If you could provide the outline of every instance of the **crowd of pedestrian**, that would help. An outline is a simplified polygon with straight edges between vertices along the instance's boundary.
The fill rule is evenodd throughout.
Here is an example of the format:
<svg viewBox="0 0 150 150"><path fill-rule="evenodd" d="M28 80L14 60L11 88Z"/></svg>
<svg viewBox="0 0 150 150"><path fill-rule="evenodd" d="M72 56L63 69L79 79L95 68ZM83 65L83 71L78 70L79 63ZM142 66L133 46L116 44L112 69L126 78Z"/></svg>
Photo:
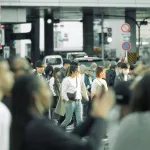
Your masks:
<svg viewBox="0 0 150 150"><path fill-rule="evenodd" d="M149 125L150 107L149 97L150 71L149 62L145 59L139 63L134 64L130 64L126 62L116 61L106 61L104 66L98 66L96 63L92 63L90 67L75 62L71 62L65 58L63 68L54 68L49 64L45 67L43 62L39 60L35 63L35 70L28 58L13 57L6 60L0 57L0 141L0 150L46 150L50 149L57 150L98 150L100 147L102 139L108 138L109 150L131 150L135 149L140 150L147 150L150 146L148 139L150 135ZM66 128L70 125L74 125L72 133L67 133ZM87 136L86 141L83 138Z"/></svg>

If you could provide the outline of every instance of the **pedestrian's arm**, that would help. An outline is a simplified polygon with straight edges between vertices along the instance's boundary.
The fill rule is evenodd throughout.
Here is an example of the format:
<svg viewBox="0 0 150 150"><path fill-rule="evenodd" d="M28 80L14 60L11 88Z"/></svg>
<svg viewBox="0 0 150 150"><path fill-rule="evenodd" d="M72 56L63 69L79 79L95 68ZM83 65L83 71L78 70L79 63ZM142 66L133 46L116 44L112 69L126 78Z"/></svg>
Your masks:
<svg viewBox="0 0 150 150"><path fill-rule="evenodd" d="M49 85L50 89L54 96L56 96L56 94L54 88L54 84L55 80L53 76L50 80Z"/></svg>
<svg viewBox="0 0 150 150"><path fill-rule="evenodd" d="M62 96L64 100L69 101L69 99L67 95L68 83L68 82L67 78L63 80L62 85Z"/></svg>

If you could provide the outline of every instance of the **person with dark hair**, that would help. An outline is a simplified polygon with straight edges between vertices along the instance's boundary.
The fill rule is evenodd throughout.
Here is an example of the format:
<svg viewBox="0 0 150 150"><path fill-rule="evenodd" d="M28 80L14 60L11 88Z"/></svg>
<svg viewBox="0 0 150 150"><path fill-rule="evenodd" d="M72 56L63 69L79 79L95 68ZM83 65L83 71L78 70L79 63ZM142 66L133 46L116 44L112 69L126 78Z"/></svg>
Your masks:
<svg viewBox="0 0 150 150"><path fill-rule="evenodd" d="M121 65L121 69L119 75L116 76L115 81L115 85L119 83L117 82L124 81L128 81L130 78L129 74L130 70L128 69L130 69L130 65L126 63L122 63Z"/></svg>
<svg viewBox="0 0 150 150"><path fill-rule="evenodd" d="M132 93L130 105L130 114L123 119L120 125L120 128L117 134L116 142L115 142L113 148L112 146L112 150L148 150L150 146L149 138L150 138L150 93L149 84L150 86L150 74L147 74L139 80Z"/></svg>
<svg viewBox="0 0 150 150"><path fill-rule="evenodd" d="M3 98L6 93L10 93L12 89L14 81L13 73L10 71L9 66L7 61L2 58L0 58L0 150L9 150L9 135L11 120L11 115L9 110L4 103L5 102L1 102Z"/></svg>
<svg viewBox="0 0 150 150"><path fill-rule="evenodd" d="M95 100L92 108L90 117L86 119L84 123L79 126L70 134L67 133L42 116L42 114L47 107L51 101L49 101L50 97L49 89L48 89L47 85L44 80L42 80L37 76L31 75L27 75L21 77L17 79L12 91L12 122L10 136L10 150L51 150L49 149L58 150L70 150L70 148L74 150L98 150L102 139L104 137L105 119L103 119L107 117L109 111L113 104L114 99L113 98L112 91L106 95L105 94L99 99L101 91ZM86 135L88 134L89 138L86 142L81 139ZM67 105L72 105L71 100ZM72 67L72 71L77 69L73 68Z"/></svg>
<svg viewBox="0 0 150 150"><path fill-rule="evenodd" d="M74 111L76 117L77 125L81 124L82 120L82 112L83 114L81 99L82 99L81 90L81 82L79 78L78 77L78 66L72 65L71 65L69 69L69 72L68 77L65 78L62 84L62 96L63 98L66 102L66 108L65 106L66 114L65 119L62 123L61 126L65 128L66 128L69 123L71 122L73 115Z"/></svg>
<svg viewBox="0 0 150 150"><path fill-rule="evenodd" d="M60 73L60 81L62 84L63 79L67 76L67 72L69 67L71 63L70 60L66 59L63 59L63 68L61 68Z"/></svg>
<svg viewBox="0 0 150 150"><path fill-rule="evenodd" d="M104 80L106 77L106 72L105 68L98 66L96 70L96 79L93 81L91 91L91 98L92 98L99 92L102 87L102 85L105 89L106 92L108 89L106 81Z"/></svg>
<svg viewBox="0 0 150 150"><path fill-rule="evenodd" d="M115 59L116 63L118 63L120 59L118 58Z"/></svg>
<svg viewBox="0 0 150 150"><path fill-rule="evenodd" d="M54 98L54 101L53 108L56 108L56 105L58 101L58 99L60 95L60 68L54 68L53 74L53 78L52 76L49 82L49 86Z"/></svg>
<svg viewBox="0 0 150 150"><path fill-rule="evenodd" d="M45 78L44 69L45 68L44 63L40 60L38 60L35 65L36 67L36 71L35 72L39 77L44 78Z"/></svg>
<svg viewBox="0 0 150 150"><path fill-rule="evenodd" d="M48 64L45 69L45 76L47 81L49 81L53 74L53 66L52 68L51 64Z"/></svg>
<svg viewBox="0 0 150 150"><path fill-rule="evenodd" d="M114 85L115 80L116 76L116 63L114 62L112 62L109 70L106 71L106 81L108 85L109 86L113 87Z"/></svg>

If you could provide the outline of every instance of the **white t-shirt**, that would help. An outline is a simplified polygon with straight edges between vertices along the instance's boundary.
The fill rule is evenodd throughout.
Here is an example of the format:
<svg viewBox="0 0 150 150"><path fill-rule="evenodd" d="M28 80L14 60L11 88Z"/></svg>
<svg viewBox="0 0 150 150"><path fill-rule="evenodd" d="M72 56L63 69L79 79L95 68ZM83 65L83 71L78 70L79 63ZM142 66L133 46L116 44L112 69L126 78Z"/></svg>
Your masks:
<svg viewBox="0 0 150 150"><path fill-rule="evenodd" d="M55 89L54 91L55 78L53 77L52 76L49 82L49 86L51 91L54 97L55 95L56 97Z"/></svg>
<svg viewBox="0 0 150 150"><path fill-rule="evenodd" d="M9 150L9 143L10 129L11 119L11 115L8 109L4 104L0 102L0 150Z"/></svg>
<svg viewBox="0 0 150 150"><path fill-rule="evenodd" d="M72 95L75 91L76 93L76 99L81 99L82 95L81 97L81 78L79 77L75 78L69 77L67 77L63 80L62 85L62 96L64 100L68 101L69 100L67 94L68 93L72 93Z"/></svg>
<svg viewBox="0 0 150 150"><path fill-rule="evenodd" d="M105 80L103 79L96 78L93 82L92 85L91 91L92 93L96 93L99 92L100 89L102 85L104 85L106 92L108 89L107 84Z"/></svg>

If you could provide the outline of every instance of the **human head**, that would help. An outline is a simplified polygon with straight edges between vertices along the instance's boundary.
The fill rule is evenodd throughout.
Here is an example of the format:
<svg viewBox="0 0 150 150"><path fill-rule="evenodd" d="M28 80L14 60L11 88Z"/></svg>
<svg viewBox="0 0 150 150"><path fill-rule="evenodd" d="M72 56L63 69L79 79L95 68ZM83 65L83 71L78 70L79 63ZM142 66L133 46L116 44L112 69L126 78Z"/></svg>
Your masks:
<svg viewBox="0 0 150 150"><path fill-rule="evenodd" d="M150 87L149 89L150 81L150 74L146 74L137 84L133 90L133 92L131 100L131 105L130 103L131 108L131 112L141 112L150 111Z"/></svg>
<svg viewBox="0 0 150 150"><path fill-rule="evenodd" d="M104 67L98 66L96 70L96 77L99 78L106 78L106 71Z"/></svg>
<svg viewBox="0 0 150 150"><path fill-rule="evenodd" d="M122 72L124 75L128 75L130 70L128 69L130 69L130 65L126 63L122 63L121 66Z"/></svg>
<svg viewBox="0 0 150 150"><path fill-rule="evenodd" d="M15 78L16 78L27 73L31 72L31 67L27 60L16 56L17 57L12 57L8 60L10 67L11 70L14 74Z"/></svg>
<svg viewBox="0 0 150 150"><path fill-rule="evenodd" d="M44 73L44 63L40 60L38 60L35 65L36 67L37 73Z"/></svg>
<svg viewBox="0 0 150 150"><path fill-rule="evenodd" d="M93 62L90 67L90 69L96 71L97 65L95 62Z"/></svg>
<svg viewBox="0 0 150 150"><path fill-rule="evenodd" d="M44 111L48 107L50 106L52 101L50 101L51 96L46 82L37 76L36 76L33 74L30 74L19 77L18 79L17 79L12 90L12 106L11 110L12 116L11 135L11 148L17 150L23 149L23 143L22 145L24 138L24 134L26 126L30 118L32 112L33 113L39 115L41 115Z"/></svg>
<svg viewBox="0 0 150 150"><path fill-rule="evenodd" d="M80 68L80 72L81 74L85 74L86 68L88 68L84 65L81 65Z"/></svg>
<svg viewBox="0 0 150 150"><path fill-rule="evenodd" d="M4 95L10 93L14 82L14 76L12 72L11 72L7 61L0 57L0 90Z"/></svg>
<svg viewBox="0 0 150 150"><path fill-rule="evenodd" d="M45 69L45 72L46 78L51 77L52 77L53 71L53 66L52 68L51 64L48 64Z"/></svg>
<svg viewBox="0 0 150 150"><path fill-rule="evenodd" d="M65 70L69 70L68 69L71 63L70 60L66 59L63 59L63 66Z"/></svg>
<svg viewBox="0 0 150 150"><path fill-rule="evenodd" d="M76 77L78 74L78 66L74 65L72 65L70 66L68 72L69 70L68 75L69 76Z"/></svg>
<svg viewBox="0 0 150 150"><path fill-rule="evenodd" d="M120 59L118 58L116 58L115 62L118 63Z"/></svg>
<svg viewBox="0 0 150 150"><path fill-rule="evenodd" d="M97 64L94 62L93 62L90 67L92 79L94 80L96 77L96 72Z"/></svg>

